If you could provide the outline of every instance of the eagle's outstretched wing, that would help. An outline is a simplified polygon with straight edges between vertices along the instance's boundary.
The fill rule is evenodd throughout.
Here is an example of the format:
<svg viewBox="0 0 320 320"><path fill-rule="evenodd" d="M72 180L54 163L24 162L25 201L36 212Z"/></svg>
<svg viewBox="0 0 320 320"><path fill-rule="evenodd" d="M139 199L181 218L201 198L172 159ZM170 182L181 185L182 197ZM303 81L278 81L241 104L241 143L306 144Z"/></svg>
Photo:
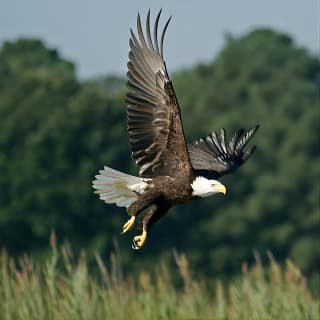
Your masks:
<svg viewBox="0 0 320 320"><path fill-rule="evenodd" d="M225 129L221 129L220 135L214 132L209 135L189 144L188 145L189 154L193 169L202 173L202 175L206 175L213 178L217 178L228 173L232 172L246 162L255 150L255 145L245 152L244 149L259 127L258 125L249 130L239 129L234 133L228 144L227 145L226 138Z"/></svg>
<svg viewBox="0 0 320 320"><path fill-rule="evenodd" d="M143 32L139 15L138 13L137 23L138 39L131 29L130 47L127 77L128 77L128 90L125 100L127 104L127 123L133 158L140 167L139 175L143 177L152 177L160 175L168 175L173 176L178 173L185 174L185 170L191 171L191 165L189 159L182 126L179 106L168 74L163 56L163 42L166 31L171 18L166 22L161 37L160 46L158 40L158 26L161 10L156 18L152 38L150 27L150 12L149 10L146 21L146 38Z"/></svg>

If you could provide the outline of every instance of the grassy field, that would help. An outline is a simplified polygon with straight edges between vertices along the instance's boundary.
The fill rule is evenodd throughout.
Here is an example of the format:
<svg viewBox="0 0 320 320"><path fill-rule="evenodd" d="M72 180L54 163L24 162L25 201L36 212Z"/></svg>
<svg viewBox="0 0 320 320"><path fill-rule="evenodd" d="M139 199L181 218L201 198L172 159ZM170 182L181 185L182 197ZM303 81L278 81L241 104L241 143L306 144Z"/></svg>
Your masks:
<svg viewBox="0 0 320 320"><path fill-rule="evenodd" d="M0 319L11 320L50 320L109 319L138 320L161 319L165 320L237 319L251 320L249 319L276 319L287 320L319 319L319 300L312 296L306 285L306 282L297 268L289 260L283 269L270 257L270 264L264 269L258 259L253 267L248 269L244 263L242 277L225 286L219 281L209 285L205 279L194 280L186 258L183 254L174 253L177 269L172 271L162 264L153 276L142 270L139 274L123 279L114 256L111 257L111 266L108 270L100 257L96 255L98 272L91 275L84 252L76 261L67 245L58 250L52 237L52 255L40 265L25 256L15 263L3 250L0 259Z"/></svg>

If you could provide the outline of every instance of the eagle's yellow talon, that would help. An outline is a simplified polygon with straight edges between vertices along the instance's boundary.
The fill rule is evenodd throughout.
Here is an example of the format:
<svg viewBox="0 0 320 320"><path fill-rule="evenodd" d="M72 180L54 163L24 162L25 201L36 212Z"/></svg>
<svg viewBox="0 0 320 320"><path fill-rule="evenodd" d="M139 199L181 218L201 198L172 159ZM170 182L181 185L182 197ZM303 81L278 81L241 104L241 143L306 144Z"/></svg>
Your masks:
<svg viewBox="0 0 320 320"><path fill-rule="evenodd" d="M137 236L134 237L132 245L132 248L136 250L140 249L145 243L147 237L147 233L145 229L143 229L143 231L141 235Z"/></svg>
<svg viewBox="0 0 320 320"><path fill-rule="evenodd" d="M123 226L122 230L122 234L126 233L128 231L133 227L135 220L135 216L132 216Z"/></svg>

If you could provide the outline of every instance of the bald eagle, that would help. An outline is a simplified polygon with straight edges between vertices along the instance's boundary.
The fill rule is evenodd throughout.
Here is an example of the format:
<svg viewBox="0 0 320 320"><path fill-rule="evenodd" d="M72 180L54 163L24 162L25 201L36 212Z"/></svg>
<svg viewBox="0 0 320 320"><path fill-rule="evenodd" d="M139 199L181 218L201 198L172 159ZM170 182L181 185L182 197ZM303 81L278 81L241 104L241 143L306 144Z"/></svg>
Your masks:
<svg viewBox="0 0 320 320"><path fill-rule="evenodd" d="M123 226L122 233L126 233L134 226L137 216L144 211L140 223L142 233L133 238L132 249L139 249L145 244L148 232L153 224L166 214L172 206L218 193L226 194L226 187L216 179L228 173L232 172L247 161L254 151L255 147L243 150L258 128L258 125L248 130L240 129L235 131L227 144L225 130L221 129L219 134L214 132L189 144L185 140L178 101L171 81L168 74L163 53L163 42L171 17L166 22L159 43L158 36L158 27L161 9L155 20L152 37L150 26L150 9L146 21L145 34L143 30L139 13L137 19L137 35L131 30L129 60L127 64L128 90L125 99L127 106L127 126L133 159L140 168L138 177L123 173L105 166L95 177L93 184L95 191L104 202L114 204L121 207L125 207L130 218Z"/></svg>

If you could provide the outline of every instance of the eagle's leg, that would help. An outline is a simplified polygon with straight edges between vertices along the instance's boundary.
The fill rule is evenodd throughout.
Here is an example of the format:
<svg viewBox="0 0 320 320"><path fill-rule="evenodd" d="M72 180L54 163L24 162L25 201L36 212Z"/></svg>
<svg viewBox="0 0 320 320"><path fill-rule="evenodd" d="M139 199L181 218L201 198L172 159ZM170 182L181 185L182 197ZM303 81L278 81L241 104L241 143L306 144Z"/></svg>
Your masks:
<svg viewBox="0 0 320 320"><path fill-rule="evenodd" d="M141 248L144 244L146 240L147 236L147 234L152 225L156 222L162 217L166 214L170 207L170 205L163 205L161 206L154 204L142 219L141 228L142 226L142 234L138 236L134 237L133 241L132 248L137 250Z"/></svg>
<svg viewBox="0 0 320 320"><path fill-rule="evenodd" d="M147 236L147 232L145 228L143 228L142 233L143 234L134 237L132 243L132 249L137 250L141 248L145 243Z"/></svg>
<svg viewBox="0 0 320 320"><path fill-rule="evenodd" d="M122 230L122 234L126 233L127 231L131 230L134 225L136 218L137 215L142 211L148 207L157 197L157 193L146 193L139 196L138 200L133 203L128 207L127 211L131 218L123 225Z"/></svg>
<svg viewBox="0 0 320 320"><path fill-rule="evenodd" d="M155 212L157 211L158 207L155 205L154 204L146 214L142 220L142 233L139 235L134 237L133 240L132 244L132 248L136 250L140 249L145 243L147 236L148 222Z"/></svg>
<svg viewBox="0 0 320 320"><path fill-rule="evenodd" d="M127 221L124 225L123 225L121 234L123 234L132 229L133 228L136 216L134 215L128 220Z"/></svg>

